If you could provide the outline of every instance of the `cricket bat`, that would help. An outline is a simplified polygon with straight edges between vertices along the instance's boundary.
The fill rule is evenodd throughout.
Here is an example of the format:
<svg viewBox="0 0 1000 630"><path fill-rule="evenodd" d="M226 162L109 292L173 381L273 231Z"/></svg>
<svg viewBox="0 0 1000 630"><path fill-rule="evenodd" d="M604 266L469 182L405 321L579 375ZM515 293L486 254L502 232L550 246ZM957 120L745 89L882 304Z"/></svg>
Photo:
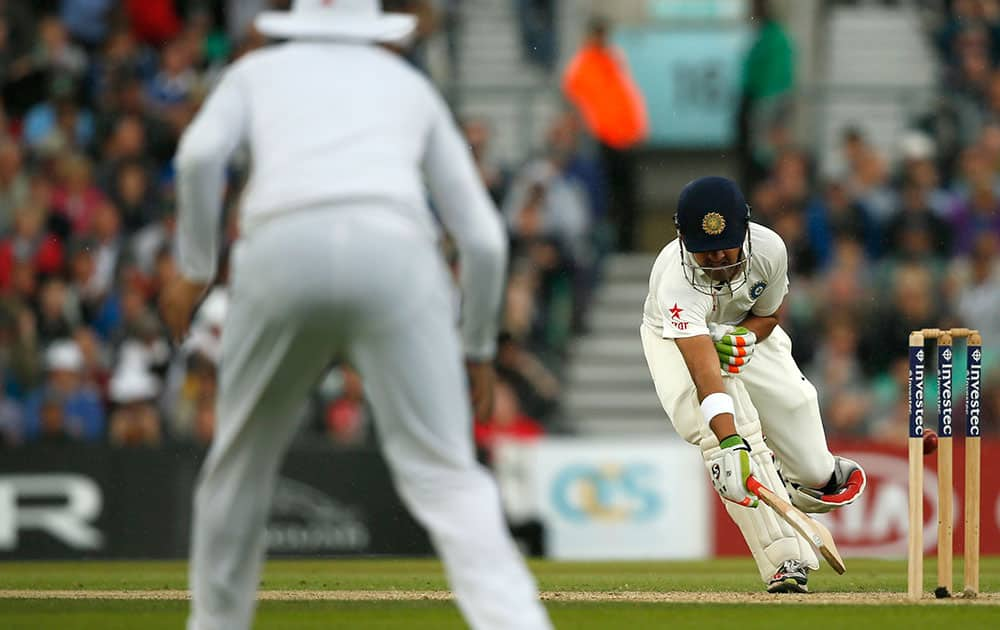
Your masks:
<svg viewBox="0 0 1000 630"><path fill-rule="evenodd" d="M835 542L829 530L819 522L812 519L759 482L755 477L751 476L747 481L747 487L762 501L772 509L815 548L838 574L844 574L846 570L844 562L836 547Z"/></svg>

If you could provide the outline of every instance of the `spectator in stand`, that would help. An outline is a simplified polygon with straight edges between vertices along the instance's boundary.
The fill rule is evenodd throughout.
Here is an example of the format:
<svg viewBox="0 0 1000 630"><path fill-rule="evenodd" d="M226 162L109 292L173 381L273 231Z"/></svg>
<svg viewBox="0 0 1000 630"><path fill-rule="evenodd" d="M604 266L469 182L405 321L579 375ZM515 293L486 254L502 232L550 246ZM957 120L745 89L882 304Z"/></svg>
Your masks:
<svg viewBox="0 0 1000 630"><path fill-rule="evenodd" d="M921 131L914 130L905 133L900 142L900 154L902 162L900 170L900 179L903 183L912 182L921 189L924 196L924 202L938 217L945 218L949 215L955 202L954 195L943 187L940 169L936 160L936 149L934 141ZM995 133L989 136L996 139L996 167L1000 169L1000 127L991 126ZM988 153L984 142L984 153Z"/></svg>
<svg viewBox="0 0 1000 630"><path fill-rule="evenodd" d="M525 340L530 338L538 318L535 296L539 284L538 273L534 270L529 261L522 259L512 259L504 296L501 328L507 330L516 340Z"/></svg>
<svg viewBox="0 0 1000 630"><path fill-rule="evenodd" d="M789 96L795 85L795 63L796 54L792 40L771 9L769 0L753 0L751 14L751 23L756 27L755 38L743 63L740 109L737 124L738 128L737 149L743 171L743 189L752 189L766 174L768 164L766 155L773 153L768 144L768 132L786 116L789 105Z"/></svg>
<svg viewBox="0 0 1000 630"><path fill-rule="evenodd" d="M113 335L115 327L121 322L121 315L118 303L102 290L102 284L97 275L97 264L95 248L93 242L82 237L71 242L69 246L68 265L70 285L76 302L79 306L83 322L93 327L104 341Z"/></svg>
<svg viewBox="0 0 1000 630"><path fill-rule="evenodd" d="M118 350L116 361L120 362L130 357L158 375L166 372L170 357L170 349L165 332L155 312L148 303L139 287L126 283L120 288L118 299L121 311L121 321L114 329L112 341Z"/></svg>
<svg viewBox="0 0 1000 630"><path fill-rule="evenodd" d="M135 233L155 220L159 212L154 194L149 181L150 176L149 172L143 163L137 160L129 160L120 164L113 174L113 184L110 188L111 199L116 207L120 208L125 231L129 233Z"/></svg>
<svg viewBox="0 0 1000 630"><path fill-rule="evenodd" d="M831 179L826 182L823 193L814 197L806 207L806 228L808 232L808 238L819 264L824 267L829 266L834 258L834 245L837 238L847 238L861 245L870 257L880 250L880 233L877 225L870 217L865 208L851 197L844 182L838 179Z"/></svg>
<svg viewBox="0 0 1000 630"><path fill-rule="evenodd" d="M217 390L217 365L214 359L210 358L207 351L196 349L196 344L189 346L189 352L180 355L183 361L180 376L182 380L176 383L176 388L167 387L166 393L175 392L172 396L164 396L163 402L170 429L171 436L174 440L198 444L204 446L210 444L214 423L214 401Z"/></svg>
<svg viewBox="0 0 1000 630"><path fill-rule="evenodd" d="M118 208L109 201L104 201L96 210L90 233L95 257L95 271L89 288L96 293L105 294L112 293L118 275L120 263L125 245L121 227L121 218Z"/></svg>
<svg viewBox="0 0 1000 630"><path fill-rule="evenodd" d="M510 182L511 176L509 170L503 165L496 162L490 152L490 142L492 138L493 131L488 121L481 118L469 118L463 122L462 129L466 140L469 146L481 179L495 204L499 206L506 195Z"/></svg>
<svg viewBox="0 0 1000 630"><path fill-rule="evenodd" d="M100 45L105 39L107 35L114 5L113 0L60 0L60 17L70 35L77 41L90 48L94 48Z"/></svg>
<svg viewBox="0 0 1000 630"><path fill-rule="evenodd" d="M617 247L623 251L631 251L635 246L639 202L637 196L637 178L633 148L644 140L648 132L647 114L642 96L632 79L624 55L608 41L609 24L603 20L594 18L589 26L587 38L566 69L563 79L563 91L580 112L590 132L599 141L602 160L609 190L609 212L617 230Z"/></svg>
<svg viewBox="0 0 1000 630"><path fill-rule="evenodd" d="M19 300L7 298L0 303L0 364L6 368L6 379L4 387L15 399L22 400L33 390L40 386L44 377L43 354L40 347L36 318L31 309Z"/></svg>
<svg viewBox="0 0 1000 630"><path fill-rule="evenodd" d="M811 168L808 157L802 150L790 148L775 157L771 177L782 208L786 211L790 210L803 211L809 199L811 188Z"/></svg>
<svg viewBox="0 0 1000 630"><path fill-rule="evenodd" d="M984 340L1000 340L1000 240L995 233L985 232L977 237L967 261L963 261L962 270L956 270L959 289L955 298L957 319L965 326L980 330ZM994 345L987 341L983 344L984 366L987 370L993 369L1000 355Z"/></svg>
<svg viewBox="0 0 1000 630"><path fill-rule="evenodd" d="M866 423L871 403L865 378L858 357L858 333L854 322L838 315L828 319L823 336L811 365L806 371L820 396L820 404L826 428L838 435L860 437L865 435L868 429Z"/></svg>
<svg viewBox="0 0 1000 630"><path fill-rule="evenodd" d="M105 99L108 104L102 112L98 128L104 141L102 148L105 153L102 157L109 163L105 166L112 168L119 160L140 158L154 160L160 164L169 163L176 141L175 132L165 120L148 111L146 103L146 89L143 80L139 76L127 75L115 80L109 88L110 92Z"/></svg>
<svg viewBox="0 0 1000 630"><path fill-rule="evenodd" d="M810 277L818 271L820 263L815 248L810 244L805 213L801 210L793 207L779 213L775 218L772 228L783 240L787 249L788 261L788 271L793 276Z"/></svg>
<svg viewBox="0 0 1000 630"><path fill-rule="evenodd" d="M114 86L130 76L140 80L150 78L156 71L157 60L155 52L151 49L140 45L126 26L119 26L107 38L99 55L95 56L91 65L89 80L90 86L90 100L100 110L105 111L114 107Z"/></svg>
<svg viewBox="0 0 1000 630"><path fill-rule="evenodd" d="M777 198L776 202L780 208L771 218L771 227L782 236L785 241L789 256L789 269L794 275L812 275L821 264L820 253L810 240L811 234L808 228L808 204L810 192L810 179L808 159L800 150L788 150L776 159L771 178Z"/></svg>
<svg viewBox="0 0 1000 630"><path fill-rule="evenodd" d="M73 334L73 339L81 351L83 357L82 380L94 386L100 393L102 400L107 400L109 387L111 363L110 354L107 347L102 344L100 339L92 328L82 325L77 327Z"/></svg>
<svg viewBox="0 0 1000 630"><path fill-rule="evenodd" d="M11 233L0 241L0 291L10 289L14 280L14 270L19 262L29 266L35 273L48 275L59 272L63 263L63 249L60 241L46 230L46 219L44 210L28 205L15 212L13 229Z"/></svg>
<svg viewBox="0 0 1000 630"><path fill-rule="evenodd" d="M19 145L11 139L0 137L0 235L5 235L13 225L15 211L27 203L29 195L30 181L23 168L22 151Z"/></svg>
<svg viewBox="0 0 1000 630"><path fill-rule="evenodd" d="M517 176L503 205L503 210L516 247L520 243L535 241L540 238L550 239L571 259L569 263L575 266L590 264L591 259L591 227L592 213L589 207L586 192L579 182L567 176L565 164L557 161L561 156L551 155L528 163Z"/></svg>
<svg viewBox="0 0 1000 630"><path fill-rule="evenodd" d="M1000 72L992 67L990 76L987 82L986 90L981 108L979 123L976 128L977 134L980 136L986 125L1000 123Z"/></svg>
<svg viewBox="0 0 1000 630"><path fill-rule="evenodd" d="M761 182L752 190L750 203L754 219L756 221L771 228L782 210L780 194L777 186L773 180L769 179Z"/></svg>
<svg viewBox="0 0 1000 630"><path fill-rule="evenodd" d="M131 27L134 35L138 41L155 46L160 46L168 42L180 33L182 26L182 22L175 9L175 0L125 0L124 4L127 20Z"/></svg>
<svg viewBox="0 0 1000 630"><path fill-rule="evenodd" d="M102 187L108 190L114 189L116 185L114 178L119 168L126 162L137 162L141 165L143 160L147 154L146 129L141 118L132 114L124 114L116 117L113 126L109 128L103 144L102 151L103 171L99 180Z"/></svg>
<svg viewBox="0 0 1000 630"><path fill-rule="evenodd" d="M978 0L952 0L949 4L948 10L934 36L934 41L943 60L950 65L957 65L958 59L957 41L960 34L965 30L981 23L983 16L981 11L982 7Z"/></svg>
<svg viewBox="0 0 1000 630"><path fill-rule="evenodd" d="M908 409L906 393L907 389L908 362L906 356L894 356L885 370L877 374L872 388L873 402L872 424L869 436L886 444L897 445L905 441L908 434ZM925 392L926 396L930 397L932 392ZM933 378L928 384L934 383Z"/></svg>
<svg viewBox="0 0 1000 630"><path fill-rule="evenodd" d="M586 151L581 146L581 121L576 112L565 110L555 118L548 132L546 150L554 162L562 165L562 169L568 179L578 182L585 189L592 218L592 224L596 227L604 225L607 220L608 191L606 179L600 160ZM607 248L601 244L602 251Z"/></svg>
<svg viewBox="0 0 1000 630"><path fill-rule="evenodd" d="M15 52L13 51L9 35L8 24L4 16L0 12L0 86L6 84L8 77L10 66L15 56Z"/></svg>
<svg viewBox="0 0 1000 630"><path fill-rule="evenodd" d="M886 234L887 253L894 258L940 265L950 256L952 249L951 229L947 222L938 216L929 205L927 192L919 183L912 181L905 181L900 196L900 207L898 212L889 218Z"/></svg>
<svg viewBox="0 0 1000 630"><path fill-rule="evenodd" d="M53 342L45 352L47 375L45 385L30 396L25 405L25 426L24 437L26 442L51 439L96 442L103 440L105 428L104 410L96 391L90 386L81 381L83 358L79 348L70 339Z"/></svg>
<svg viewBox="0 0 1000 630"><path fill-rule="evenodd" d="M862 345L868 352L860 358L867 374L872 375L885 372L896 358L905 356L909 331L937 327L946 314L945 307L934 297L940 293L935 286L933 277L929 271L918 263L908 262L897 267L889 283L891 300L876 311L868 313L867 321L863 323L864 337Z"/></svg>
<svg viewBox="0 0 1000 630"><path fill-rule="evenodd" d="M166 375L164 392L161 401L172 437L177 440L192 441L204 445L209 443L214 422L214 411L204 409L212 404L217 390L217 367L221 352L221 336L228 306L228 295L225 289L217 287L211 291L202 303L195 316L188 336L172 359Z"/></svg>
<svg viewBox="0 0 1000 630"><path fill-rule="evenodd" d="M963 149L958 160L958 169L952 178L951 192L956 203L946 212L946 217L951 219L958 205L968 202L973 195L974 189L994 187L998 185L998 180L991 169L988 156L982 145L971 145Z"/></svg>
<svg viewBox="0 0 1000 630"><path fill-rule="evenodd" d="M537 66L547 72L551 72L556 64L558 49L556 14L556 0L516 0L522 47L522 57L528 62Z"/></svg>
<svg viewBox="0 0 1000 630"><path fill-rule="evenodd" d="M558 409L561 392L561 384L554 374L534 355L523 346L514 336L504 331L499 337L496 361L496 370L499 377L506 381L514 391L522 408L527 415L543 421L549 420Z"/></svg>
<svg viewBox="0 0 1000 630"><path fill-rule="evenodd" d="M187 40L191 48L194 65L203 70L206 74L207 83L213 83L220 73L231 54L231 43L224 30L216 23L212 13L205 7L193 7L189 12L186 28L183 35Z"/></svg>
<svg viewBox="0 0 1000 630"><path fill-rule="evenodd" d="M525 260L525 272L532 274L531 284L535 287L532 298L534 314L531 330L532 343L541 350L551 351L559 357L565 350L574 326L573 311L578 298L574 290L579 283L577 278L586 264L590 264L589 233L589 211L586 207L585 195L580 187L565 177L558 167L547 160L538 160L526 166L513 184L503 209L511 235L513 259Z"/></svg>
<svg viewBox="0 0 1000 630"><path fill-rule="evenodd" d="M960 36L957 51L958 64L951 70L945 85L957 116L961 145L973 143L984 121L985 109L989 100L990 87L992 76L992 66L990 58L988 32L983 28L978 26L965 29Z"/></svg>
<svg viewBox="0 0 1000 630"><path fill-rule="evenodd" d="M161 207L156 209L148 218L146 226L133 234L131 242L131 257L143 275L151 279L154 286L161 286L160 281L169 280L174 272L171 249L174 231L176 226L175 215L172 210L165 210Z"/></svg>
<svg viewBox="0 0 1000 630"><path fill-rule="evenodd" d="M162 438L161 420L155 402L159 392L159 384L154 376L147 371L144 365L123 363L117 369L110 382L110 398L114 406L111 412L108 425L109 440L112 446L123 447L154 447L160 445Z"/></svg>
<svg viewBox="0 0 1000 630"><path fill-rule="evenodd" d="M187 106L199 87L199 76L193 66L194 61L189 39L177 37L162 49L160 69L153 77L147 88L147 97L154 112L161 112L168 116L179 107Z"/></svg>
<svg viewBox="0 0 1000 630"><path fill-rule="evenodd" d="M476 448L485 453L487 462L493 461L494 450L499 443L505 440L528 442L535 440L544 434L544 429L538 421L523 412L515 391L511 385L499 377L494 385L494 408L492 417L485 421L477 421L474 426Z"/></svg>
<svg viewBox="0 0 1000 630"><path fill-rule="evenodd" d="M980 148L989 167L993 178L997 178L1000 173L1000 117L995 121L989 121L982 128L977 144Z"/></svg>
<svg viewBox="0 0 1000 630"><path fill-rule="evenodd" d="M849 128L844 131L842 138L842 151L849 169L845 180L849 193L865 210L878 226L880 230L884 228L886 220L896 210L896 197L890 185L888 168L883 158L867 140L862 132L856 128Z"/></svg>
<svg viewBox="0 0 1000 630"><path fill-rule="evenodd" d="M71 337L76 327L79 323L79 313L72 299L72 295L63 280L58 277L52 277L42 283L38 295L37 314L36 319L37 323L38 335L42 344L47 345L57 340Z"/></svg>
<svg viewBox="0 0 1000 630"><path fill-rule="evenodd" d="M23 411L20 404L9 396L5 387L0 387L0 450L17 446L22 443ZM0 384L5 383L7 379L3 373L2 365L0 365Z"/></svg>
<svg viewBox="0 0 1000 630"><path fill-rule="evenodd" d="M991 39L989 31L981 24L968 24L960 30L955 41L955 64L948 69L949 73L946 79L947 86L957 91L974 103L981 105L985 104L993 62L991 58Z"/></svg>
<svg viewBox="0 0 1000 630"><path fill-rule="evenodd" d="M88 110L81 108L72 92L73 86L69 84L56 84L53 89L50 99L35 105L29 109L24 119L23 132L24 140L28 148L43 157L54 156L67 151L84 151L89 149L94 137L94 128L93 117Z"/></svg>
<svg viewBox="0 0 1000 630"><path fill-rule="evenodd" d="M990 233L1000 236L1000 199L992 179L984 178L974 182L968 198L958 201L950 217L955 240L955 252L963 255L971 252L977 236L983 233Z"/></svg>
<svg viewBox="0 0 1000 630"><path fill-rule="evenodd" d="M359 446L366 443L371 426L371 421L366 408L360 375L349 366L343 365L332 370L320 388L324 401L321 417L324 432L333 443L343 446Z"/></svg>
<svg viewBox="0 0 1000 630"><path fill-rule="evenodd" d="M86 53L72 42L65 25L56 15L43 16L38 22L37 35L33 49L28 56L15 61L18 74L38 73L50 80L56 78L68 78L76 82L82 79L86 70L88 59Z"/></svg>
<svg viewBox="0 0 1000 630"><path fill-rule="evenodd" d="M95 216L107 200L94 181L92 162L82 154L69 153L59 158L56 167L57 182L52 192L52 204L54 212L64 218L70 224L73 235L82 236L90 234Z"/></svg>

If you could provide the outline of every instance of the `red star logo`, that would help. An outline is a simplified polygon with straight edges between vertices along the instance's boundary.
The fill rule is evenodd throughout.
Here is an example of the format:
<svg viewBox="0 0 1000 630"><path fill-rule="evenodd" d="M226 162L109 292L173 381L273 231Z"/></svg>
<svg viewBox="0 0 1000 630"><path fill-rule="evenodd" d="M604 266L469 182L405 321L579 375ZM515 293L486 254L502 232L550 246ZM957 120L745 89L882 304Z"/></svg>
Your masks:
<svg viewBox="0 0 1000 630"><path fill-rule="evenodd" d="M672 308L668 309L671 314L671 319L680 319L680 314L684 309L678 307L676 301Z"/></svg>

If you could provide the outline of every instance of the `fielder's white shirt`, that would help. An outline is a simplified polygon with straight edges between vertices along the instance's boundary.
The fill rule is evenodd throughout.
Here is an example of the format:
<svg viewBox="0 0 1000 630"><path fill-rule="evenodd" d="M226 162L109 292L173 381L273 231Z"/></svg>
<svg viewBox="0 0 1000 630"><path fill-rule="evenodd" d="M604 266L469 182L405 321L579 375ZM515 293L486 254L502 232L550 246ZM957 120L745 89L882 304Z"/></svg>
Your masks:
<svg viewBox="0 0 1000 630"><path fill-rule="evenodd" d="M296 41L255 51L230 66L181 139L176 158L179 207L177 245L179 269L188 279L206 281L215 276L225 164L238 146L248 145L252 158L252 172L239 209L242 233L280 214L316 207L377 206L399 214L430 239L437 239L438 229L426 202L425 180L442 221L455 240L461 255L463 302L463 335L468 356L485 358L492 355L506 258L506 240L499 214L478 178L469 150L456 127L447 106L428 80L391 52L363 43L323 41Z"/></svg>
<svg viewBox="0 0 1000 630"><path fill-rule="evenodd" d="M652 268L648 293L644 306L643 322L664 338L676 339L709 334L708 323L738 324L750 313L761 316L772 315L780 306L788 291L787 252L781 237L766 227L750 222L751 254L747 283L731 293L725 285L712 296L700 292L691 286L682 267L679 238L672 241L662 249ZM701 283L708 283L707 277L697 271ZM689 262L694 262L690 254L686 253Z"/></svg>

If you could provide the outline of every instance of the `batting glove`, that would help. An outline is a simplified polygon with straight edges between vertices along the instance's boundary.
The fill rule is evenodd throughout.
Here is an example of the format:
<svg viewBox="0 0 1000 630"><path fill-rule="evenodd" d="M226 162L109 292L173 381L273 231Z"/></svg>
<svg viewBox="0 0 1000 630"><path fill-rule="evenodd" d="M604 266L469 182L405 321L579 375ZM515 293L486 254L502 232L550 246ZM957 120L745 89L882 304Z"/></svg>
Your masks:
<svg viewBox="0 0 1000 630"><path fill-rule="evenodd" d="M746 507L756 508L758 504L758 498L747 486L747 481L750 476L759 477L756 465L750 455L750 448L747 442L737 434L726 438L720 442L721 451L712 458L708 460L707 465L713 485L722 498Z"/></svg>
<svg viewBox="0 0 1000 630"><path fill-rule="evenodd" d="M749 362L755 349L756 337L754 333L743 327L710 323L709 327L710 335L713 341L720 360L720 364L723 371L732 374L739 374Z"/></svg>

